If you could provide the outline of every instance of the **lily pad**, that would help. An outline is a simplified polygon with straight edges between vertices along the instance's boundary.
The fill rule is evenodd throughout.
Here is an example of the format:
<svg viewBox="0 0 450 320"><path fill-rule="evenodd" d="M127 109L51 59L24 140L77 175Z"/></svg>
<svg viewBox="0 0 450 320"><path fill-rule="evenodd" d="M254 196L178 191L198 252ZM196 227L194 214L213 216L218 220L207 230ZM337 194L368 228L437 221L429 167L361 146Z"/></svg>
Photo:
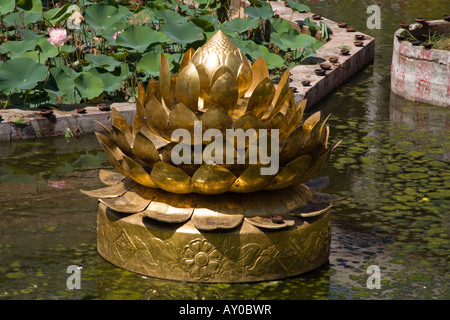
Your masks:
<svg viewBox="0 0 450 320"><path fill-rule="evenodd" d="M19 8L23 9L25 11L33 13L41 13L43 8L41 0L20 0L16 2L16 6Z"/></svg>
<svg viewBox="0 0 450 320"><path fill-rule="evenodd" d="M15 0L2 0L0 3L0 15L4 15L13 11L15 7Z"/></svg>
<svg viewBox="0 0 450 320"><path fill-rule="evenodd" d="M229 35L230 35L234 32L242 33L250 29L251 28L257 28L259 25L259 20L247 18L236 18L232 20L232 21L224 23L222 26L222 31Z"/></svg>
<svg viewBox="0 0 450 320"><path fill-rule="evenodd" d="M78 7L79 6L72 4L68 3L59 8L51 9L46 12L44 16L45 20L49 22L50 24L54 25L63 21L67 20Z"/></svg>
<svg viewBox="0 0 450 320"><path fill-rule="evenodd" d="M108 28L115 23L119 22L126 19L127 17L126 13L120 11L116 7L104 4L94 4L85 10L84 16L85 22L93 28L97 30L103 30Z"/></svg>
<svg viewBox="0 0 450 320"><path fill-rule="evenodd" d="M45 81L48 75L48 71L47 67L28 58L21 58L5 61L0 67L0 91L5 92L3 93L13 92L17 90L27 90L32 89L41 81Z"/></svg>
<svg viewBox="0 0 450 320"><path fill-rule="evenodd" d="M159 74L159 68L160 64L161 54L153 52L150 52L142 57L139 61L138 64L138 72L145 72L152 76L158 76ZM165 54L166 57L169 63L169 68L172 69L173 67L173 59L172 55L168 54Z"/></svg>
<svg viewBox="0 0 450 320"><path fill-rule="evenodd" d="M148 27L132 25L122 32L117 35L116 41L116 45L122 46L137 50L139 52L143 52L151 45L159 43L163 43L170 39L162 32L156 31Z"/></svg>
<svg viewBox="0 0 450 320"><path fill-rule="evenodd" d="M264 19L268 19L272 17L274 13L271 7L269 6L259 7L259 8L251 6L249 6L244 9L244 13L248 15L251 18L256 19L260 18Z"/></svg>
<svg viewBox="0 0 450 320"><path fill-rule="evenodd" d="M204 38L203 29L199 27L193 23L189 21L176 22L170 21L166 21L160 28L160 30L174 41L181 44L186 44L205 39Z"/></svg>
<svg viewBox="0 0 450 320"><path fill-rule="evenodd" d="M37 44L37 40L24 40L20 41L8 41L0 45L0 53L4 54L7 53L14 55L22 53L29 51L34 50Z"/></svg>
<svg viewBox="0 0 450 320"><path fill-rule="evenodd" d="M287 0L287 4L288 3L290 8L294 11L311 11L311 9L306 5L292 1L293 0Z"/></svg>
<svg viewBox="0 0 450 320"><path fill-rule="evenodd" d="M103 67L105 69L109 71L113 71L115 68L121 64L120 62L114 59L114 58L104 54L99 54L95 55L91 54L86 54L85 57L86 61L96 67L97 66Z"/></svg>
<svg viewBox="0 0 450 320"><path fill-rule="evenodd" d="M87 72L82 72L74 81L76 89L80 92L81 97L89 99L93 99L99 96L104 90L103 82L100 78L91 73Z"/></svg>
<svg viewBox="0 0 450 320"><path fill-rule="evenodd" d="M278 46L281 50L286 51L289 49L307 48L313 46L318 40L311 36L306 34L299 34L298 31L294 29L290 29L288 32L282 33L271 33L271 41Z"/></svg>

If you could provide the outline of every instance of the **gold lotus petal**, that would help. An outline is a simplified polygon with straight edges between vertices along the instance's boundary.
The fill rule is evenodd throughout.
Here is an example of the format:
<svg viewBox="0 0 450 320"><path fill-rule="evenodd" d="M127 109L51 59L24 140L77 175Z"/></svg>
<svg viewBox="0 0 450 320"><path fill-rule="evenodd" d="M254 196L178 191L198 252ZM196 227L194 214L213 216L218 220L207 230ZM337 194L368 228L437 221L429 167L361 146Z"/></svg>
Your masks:
<svg viewBox="0 0 450 320"><path fill-rule="evenodd" d="M110 140L114 142L115 142L115 138L113 134L110 129L100 122L95 120L95 122L101 126L104 130L104 135Z"/></svg>
<svg viewBox="0 0 450 320"><path fill-rule="evenodd" d="M290 92L289 83L289 69L287 69L281 78L278 84L275 95L270 108L270 112L268 116L264 118L268 121L269 120L276 114L280 111L284 104L288 96L289 90Z"/></svg>
<svg viewBox="0 0 450 320"><path fill-rule="evenodd" d="M122 166L123 155L124 155L122 151L116 146L114 142L109 139L105 136L97 132L95 132L97 138L104 150L110 163L114 168L117 171L121 174L125 176L129 176L128 175Z"/></svg>
<svg viewBox="0 0 450 320"><path fill-rule="evenodd" d="M231 229L240 225L243 221L244 215L240 213L243 210L238 208L240 204L232 203L229 201L222 201L228 205L227 209L218 205L218 200L216 197L206 196L201 196L193 212L191 220L197 229L202 230ZM228 200L227 196L224 195L220 198L224 197Z"/></svg>
<svg viewBox="0 0 450 320"><path fill-rule="evenodd" d="M132 146L127 138L127 137L123 131L119 128L114 125L112 125L112 127L117 145L125 154L131 154L132 150Z"/></svg>
<svg viewBox="0 0 450 320"><path fill-rule="evenodd" d="M152 179L157 185L160 188L166 191L179 194L188 193L192 192L191 186L191 178L182 170L169 164L160 161L155 164L150 175Z"/></svg>
<svg viewBox="0 0 450 320"><path fill-rule="evenodd" d="M142 132L138 132L135 138L135 142L133 146L132 153L140 160L147 164L151 165L155 162L160 160L158 151L152 141Z"/></svg>
<svg viewBox="0 0 450 320"><path fill-rule="evenodd" d="M134 141L134 137L132 133L132 128L123 115L118 111L114 108L111 109L112 125L114 134L116 134L115 128L119 129L120 130L120 134L123 134L127 141L129 145L132 145ZM116 139L117 141L117 137L116 135Z"/></svg>
<svg viewBox="0 0 450 320"><path fill-rule="evenodd" d="M310 167L305 173L301 182L305 182L313 178L323 167L328 160L330 156L332 151L340 144L340 140L332 146L323 153L318 159L314 161Z"/></svg>
<svg viewBox="0 0 450 320"><path fill-rule="evenodd" d="M138 131L142 130L140 129L146 125L141 121L141 119L137 113L138 112L136 112L133 119L132 128L131 132L134 138L136 135ZM136 105L137 107L137 102Z"/></svg>
<svg viewBox="0 0 450 320"><path fill-rule="evenodd" d="M225 65L223 65L219 67L211 74L211 86L216 82L219 77L226 73L227 73L236 79L236 77L232 70L227 66Z"/></svg>
<svg viewBox="0 0 450 320"><path fill-rule="evenodd" d="M304 130L309 131L311 131L314 126L320 121L321 116L321 112L319 111L317 111L306 119L303 124Z"/></svg>
<svg viewBox="0 0 450 320"><path fill-rule="evenodd" d="M288 162L293 159L300 149L305 143L308 136L307 132L303 128L303 126L299 126L290 133L286 139L284 144L281 150L279 158L280 163L283 164Z"/></svg>
<svg viewBox="0 0 450 320"><path fill-rule="evenodd" d="M146 92L146 99L144 100L148 101L152 98L150 97L155 97L160 103L161 101L161 94L159 82L157 81L153 78L151 78L148 84ZM145 105L145 103L141 104L144 105Z"/></svg>
<svg viewBox="0 0 450 320"><path fill-rule="evenodd" d="M273 182L274 176L270 175L261 175L261 168L266 165L256 164L249 167L237 178L233 184L230 189L231 192L242 193L248 193L258 191L263 189Z"/></svg>
<svg viewBox="0 0 450 320"><path fill-rule="evenodd" d="M211 77L216 69L222 64L219 57L218 53L214 52L209 52L203 57L202 62L202 64L205 66L207 71L210 76Z"/></svg>
<svg viewBox="0 0 450 320"><path fill-rule="evenodd" d="M317 216L329 211L331 209L332 205L320 204L314 203L312 203L305 206L299 208L290 213L295 216L300 216L305 218L308 217L312 217Z"/></svg>
<svg viewBox="0 0 450 320"><path fill-rule="evenodd" d="M253 129L257 131L262 128L263 128L263 124L261 120L254 115L249 113L247 113L235 121L234 120L233 127L235 129L242 129L245 131L249 129Z"/></svg>
<svg viewBox="0 0 450 320"><path fill-rule="evenodd" d="M168 111L154 96L146 103L145 108L147 123L150 129L157 135L159 135L166 140L170 140L170 136L168 133Z"/></svg>
<svg viewBox="0 0 450 320"><path fill-rule="evenodd" d="M171 82L170 69L168 61L164 54L161 54L159 73L159 80L161 95L166 107L170 109L174 102L174 96L172 95L171 88Z"/></svg>
<svg viewBox="0 0 450 320"><path fill-rule="evenodd" d="M276 90L274 86L269 78L264 78L254 89L250 98L249 99L246 112L254 115L260 119L268 109L275 95Z"/></svg>
<svg viewBox="0 0 450 320"><path fill-rule="evenodd" d="M168 119L169 125L169 129L172 133L172 131L178 129L185 129L189 131L191 135L192 141L194 140L194 122L198 120L195 114L187 107L182 103L178 103L171 112ZM178 142L177 140L172 142Z"/></svg>
<svg viewBox="0 0 450 320"><path fill-rule="evenodd" d="M248 90L247 91L246 96L250 96L259 84L266 78L270 78L270 77L267 65L264 59L265 58L259 57L261 58L256 59L252 66L252 81L250 86Z"/></svg>
<svg viewBox="0 0 450 320"><path fill-rule="evenodd" d="M320 142L324 147L326 149L328 144L329 132L329 127L327 126L325 126L324 130L323 130L320 138Z"/></svg>
<svg viewBox="0 0 450 320"><path fill-rule="evenodd" d="M138 94L137 101L138 101L143 105L145 104L146 96L146 91L142 83L139 83L137 88Z"/></svg>
<svg viewBox="0 0 450 320"><path fill-rule="evenodd" d="M183 196L178 194L169 193L159 189L153 189L151 193L149 191L152 200L145 210L142 212L142 216L151 218L162 222L171 223L181 223L186 221L190 218L197 203L197 195L187 195Z"/></svg>
<svg viewBox="0 0 450 320"><path fill-rule="evenodd" d="M292 115L288 117L289 128L292 128L292 130L300 125L300 124L302 120L307 101L305 98L304 100L300 101Z"/></svg>
<svg viewBox="0 0 450 320"><path fill-rule="evenodd" d="M112 124L120 129L125 133L127 131L131 132L131 128L124 116L115 108L112 108L111 111Z"/></svg>
<svg viewBox="0 0 450 320"><path fill-rule="evenodd" d="M236 176L228 170L219 165L213 164L202 164L192 177L192 187L196 192L204 194L218 194L223 193L228 191L236 179Z"/></svg>
<svg viewBox="0 0 450 320"><path fill-rule="evenodd" d="M271 217L262 217L258 216L252 217L245 217L245 221L255 226L260 228L273 229L280 229L293 226L295 222L292 218L291 220L289 215L283 217L283 222L281 223L274 223Z"/></svg>
<svg viewBox="0 0 450 320"><path fill-rule="evenodd" d="M81 192L91 197L96 198L110 198L119 197L123 195L126 191L137 185L134 181L128 178L126 179L113 185L105 187L95 190L81 190Z"/></svg>
<svg viewBox="0 0 450 320"><path fill-rule="evenodd" d="M236 129L242 129L246 135L246 137L248 133L248 138L249 139L245 138L245 147L249 147L250 144L254 143L255 139L258 139L259 134L259 130L263 127L262 121L252 114L248 113L238 119L233 123L233 127L236 131ZM239 141L236 142L239 143Z"/></svg>
<svg viewBox="0 0 450 320"><path fill-rule="evenodd" d="M200 83L199 76L197 70L193 64L189 63L179 74L178 79L176 83L176 93L177 101L181 102L190 109L195 112L197 111L198 107L198 101L200 94Z"/></svg>
<svg viewBox="0 0 450 320"><path fill-rule="evenodd" d="M135 118L136 120L136 115L141 122L142 123L144 123L146 119L145 103L145 101L143 105L139 100L136 100L136 109Z"/></svg>
<svg viewBox="0 0 450 320"><path fill-rule="evenodd" d="M248 90L251 84L252 80L252 70L249 62L246 60L241 66L238 72L237 78L238 88L238 93L239 97L243 97Z"/></svg>
<svg viewBox="0 0 450 320"><path fill-rule="evenodd" d="M209 231L219 229L231 229L236 227L241 224L244 217L243 215L228 215L229 217L225 218L223 215L216 211L208 209L202 208L195 208L191 220L196 228L199 230Z"/></svg>
<svg viewBox="0 0 450 320"><path fill-rule="evenodd" d="M272 192L276 192L281 193L279 198L289 211L290 212L301 206L306 205L312 201L313 201L313 195L310 189L306 185L302 184L295 184L290 187L279 190L269 191Z"/></svg>
<svg viewBox="0 0 450 320"><path fill-rule="evenodd" d="M208 71L204 65L200 64L195 66L199 77L200 85L200 95L205 101L209 101L210 94L211 88L211 84L209 76Z"/></svg>
<svg viewBox="0 0 450 320"><path fill-rule="evenodd" d="M125 170L127 171L127 175L135 181L139 183L139 184L147 187L156 188L157 186L153 181L148 173L146 172L144 168L131 158L125 155L123 157L124 163L126 166Z"/></svg>
<svg viewBox="0 0 450 320"><path fill-rule="evenodd" d="M142 189L143 187L138 185L131 188L122 195L122 196L114 198L102 198L98 200L109 208L115 211L125 213L135 213L143 211L147 207L150 202L150 200L144 198L139 195L139 189Z"/></svg>
<svg viewBox="0 0 450 320"><path fill-rule="evenodd" d="M181 223L186 221L190 219L193 212L195 208L180 208L172 206L164 202L152 201L144 211L142 212L143 216L149 217L162 222L171 223Z"/></svg>
<svg viewBox="0 0 450 320"><path fill-rule="evenodd" d="M268 190L273 190L285 188L290 186L298 181L307 171L311 162L311 156L307 155L303 155L296 159L291 162L283 168L279 174L277 174L275 178L271 184L264 189Z"/></svg>
<svg viewBox="0 0 450 320"><path fill-rule="evenodd" d="M120 182L122 182L126 177L123 175L119 173L112 171L104 169L100 169L99 173L99 177L102 182L107 185L110 186L117 184Z"/></svg>
<svg viewBox="0 0 450 320"><path fill-rule="evenodd" d="M187 50L183 56L183 57L180 64L180 72L187 66L192 57L195 52L195 49L191 48Z"/></svg>
<svg viewBox="0 0 450 320"><path fill-rule="evenodd" d="M321 144L321 138L324 133L324 126L330 115L328 115L325 119L321 120L315 124L314 125L309 133L307 141L298 154L298 155L305 154L309 153L310 152L317 146Z"/></svg>
<svg viewBox="0 0 450 320"><path fill-rule="evenodd" d="M223 73L215 82L211 89L210 96L210 106L218 105L222 107L231 115L234 107L238 99L238 91L236 79L232 75L228 73Z"/></svg>
<svg viewBox="0 0 450 320"><path fill-rule="evenodd" d="M232 124L232 119L228 114L222 107L218 106L214 106L210 108L204 113L203 113L200 119L205 127L207 129L211 128L215 128L219 130L225 134L227 129L231 128Z"/></svg>
<svg viewBox="0 0 450 320"><path fill-rule="evenodd" d="M288 126L288 122L285 116L280 112L279 112L267 123L266 128L268 131L268 135L269 133L270 135L271 129L278 129L279 131L279 141L284 141L287 137L289 128Z"/></svg>

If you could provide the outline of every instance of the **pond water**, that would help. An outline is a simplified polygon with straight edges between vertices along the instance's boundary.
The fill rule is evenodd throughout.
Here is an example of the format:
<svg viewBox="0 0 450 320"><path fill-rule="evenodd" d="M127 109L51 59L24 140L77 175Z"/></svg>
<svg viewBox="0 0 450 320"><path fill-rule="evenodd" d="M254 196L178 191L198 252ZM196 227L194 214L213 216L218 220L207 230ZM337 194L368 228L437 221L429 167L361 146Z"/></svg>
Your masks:
<svg viewBox="0 0 450 320"><path fill-rule="evenodd" d="M366 26L366 9L373 1L341 1L305 2L316 12L335 21L343 21L376 38L376 59L317 105L319 111L332 114L329 120L331 142L343 140L321 173L330 177L330 185L323 192L349 196L346 200L336 204L332 212L332 239L330 259L327 265L307 274L283 280L241 284L205 284L168 281L146 277L120 269L103 260L96 251L96 215L97 201L80 193L79 189L95 189L102 186L97 174L100 168L109 168L106 157L92 133L68 142L63 138L0 143L0 299L306 299L449 299L450 199L450 173L448 169L450 156L450 109L414 103L390 94L391 37L401 21L411 22L417 16L440 19L443 13L442 1L397 1L380 2L382 25L381 30L368 30ZM67 290L67 268L71 265L81 266L81 290ZM373 265L380 267L381 289L367 289L367 269Z"/></svg>

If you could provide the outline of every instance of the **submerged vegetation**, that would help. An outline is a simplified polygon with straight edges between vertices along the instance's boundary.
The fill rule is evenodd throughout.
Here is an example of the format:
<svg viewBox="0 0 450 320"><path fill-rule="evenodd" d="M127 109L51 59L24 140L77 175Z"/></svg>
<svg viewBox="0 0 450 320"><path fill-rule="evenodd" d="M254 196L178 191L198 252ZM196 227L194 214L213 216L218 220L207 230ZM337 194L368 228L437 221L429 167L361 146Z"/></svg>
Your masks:
<svg viewBox="0 0 450 320"><path fill-rule="evenodd" d="M158 74L161 53L167 57L172 73L178 72L182 55L189 48L197 49L221 28L252 62L262 56L275 77L310 56L319 48L328 37L328 27L323 23L317 24L311 21L304 21L311 34L303 34L293 27L290 21L279 18L266 1L250 0L252 5L244 9L245 17L230 18L232 13L226 0L199 0L196 7L186 0L122 1L105 0L99 1L79 0L75 1L5 0L0 5L0 102L2 106L25 105L30 107L104 101L133 101L138 83L145 83ZM294 11L310 10L307 6L288 0L289 4Z"/></svg>

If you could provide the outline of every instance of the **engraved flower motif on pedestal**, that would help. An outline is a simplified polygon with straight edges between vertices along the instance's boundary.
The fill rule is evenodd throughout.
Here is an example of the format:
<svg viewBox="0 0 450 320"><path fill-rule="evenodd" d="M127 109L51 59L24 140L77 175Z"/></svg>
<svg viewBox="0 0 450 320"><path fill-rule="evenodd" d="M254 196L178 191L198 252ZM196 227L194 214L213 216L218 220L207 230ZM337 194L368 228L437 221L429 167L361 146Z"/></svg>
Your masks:
<svg viewBox="0 0 450 320"><path fill-rule="evenodd" d="M207 280L213 278L216 273L220 270L221 265L221 261L223 258L222 254L217 250L216 250L212 244L205 240L195 239L186 246L181 253L182 258L181 263L183 270L189 273L189 276L198 280Z"/></svg>

